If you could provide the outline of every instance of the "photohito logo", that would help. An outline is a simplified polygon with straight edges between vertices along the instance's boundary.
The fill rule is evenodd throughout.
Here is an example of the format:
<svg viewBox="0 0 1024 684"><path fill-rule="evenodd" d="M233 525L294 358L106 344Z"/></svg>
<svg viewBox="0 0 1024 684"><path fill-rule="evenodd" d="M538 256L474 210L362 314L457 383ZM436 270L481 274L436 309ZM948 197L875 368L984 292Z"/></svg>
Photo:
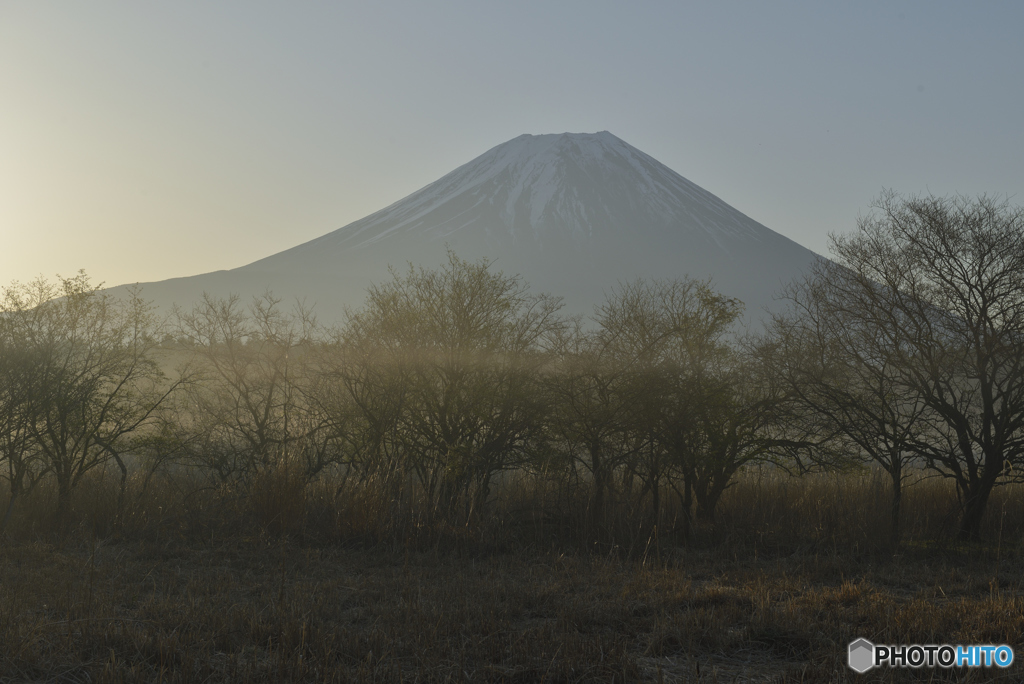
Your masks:
<svg viewBox="0 0 1024 684"><path fill-rule="evenodd" d="M861 674L872 668L887 665L891 667L940 667L944 668L961 667L1009 667L1014 661L1014 650L1006 645L916 645L875 645L862 637L849 644L848 651L848 663L851 669Z"/></svg>

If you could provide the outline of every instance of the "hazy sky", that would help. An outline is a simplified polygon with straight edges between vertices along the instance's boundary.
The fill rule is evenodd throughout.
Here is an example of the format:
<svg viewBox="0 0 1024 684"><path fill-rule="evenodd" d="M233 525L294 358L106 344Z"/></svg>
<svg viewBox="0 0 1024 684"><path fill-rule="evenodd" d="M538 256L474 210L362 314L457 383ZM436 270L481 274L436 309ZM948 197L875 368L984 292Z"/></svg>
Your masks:
<svg viewBox="0 0 1024 684"><path fill-rule="evenodd" d="M1024 203L1024 2L571 2L241 2L87 3L0 0L0 284L84 270L109 285L188 275L242 265L329 232L401 198L488 149L522 133L610 131L769 227L821 253L830 231L847 231L879 191L1001 194Z"/></svg>

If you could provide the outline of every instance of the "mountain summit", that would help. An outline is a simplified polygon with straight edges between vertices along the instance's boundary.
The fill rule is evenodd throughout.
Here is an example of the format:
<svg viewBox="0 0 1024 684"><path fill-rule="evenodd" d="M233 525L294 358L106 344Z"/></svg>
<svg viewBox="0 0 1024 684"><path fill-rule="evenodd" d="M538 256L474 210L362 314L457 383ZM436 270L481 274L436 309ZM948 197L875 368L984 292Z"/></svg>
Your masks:
<svg viewBox="0 0 1024 684"><path fill-rule="evenodd" d="M617 282L636 278L711 277L719 291L743 300L752 314L772 300L772 294L815 259L812 252L756 222L646 154L607 132L588 134L523 135L498 146L394 204L321 237L237 269L144 285L144 295L162 305L175 301L186 306L205 290L222 297L231 292L246 296L272 289L277 295L315 302L322 318L336 319L344 305L359 305L368 284L389 278L388 265L404 268L407 262L430 267L440 264L449 245L461 258L490 258L497 270L521 274L534 289L563 296L571 313L590 313Z"/></svg>

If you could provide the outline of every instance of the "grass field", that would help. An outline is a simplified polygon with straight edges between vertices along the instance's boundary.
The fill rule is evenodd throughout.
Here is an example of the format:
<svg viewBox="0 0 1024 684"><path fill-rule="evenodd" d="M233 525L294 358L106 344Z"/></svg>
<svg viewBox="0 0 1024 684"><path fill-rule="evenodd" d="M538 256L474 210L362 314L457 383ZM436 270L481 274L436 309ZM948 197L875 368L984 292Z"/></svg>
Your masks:
<svg viewBox="0 0 1024 684"><path fill-rule="evenodd" d="M163 485L137 500L116 526L100 481L76 503L77 527L56 531L44 527L44 492L19 510L0 552L0 681L158 681L669 682L1024 681L1022 661L1008 670L876 670L860 676L846 668L846 644L860 636L877 643L1008 643L1024 658L1024 556L1020 489L1003 489L992 503L991 539L968 547L947 540L947 492L935 481L922 482L908 490L904 546L895 554L884 547L884 492L872 478L846 476L762 481L748 478L728 493L715 524L699 525L686 542L669 533L613 536L584 542L574 531L572 503L533 488L507 486L485 522L463 529L421 529L412 513L374 508L372 497L327 505L325 490L282 488L231 502L214 496L179 498ZM548 513L525 521L519 514L530 497ZM617 515L623 529L630 511Z"/></svg>

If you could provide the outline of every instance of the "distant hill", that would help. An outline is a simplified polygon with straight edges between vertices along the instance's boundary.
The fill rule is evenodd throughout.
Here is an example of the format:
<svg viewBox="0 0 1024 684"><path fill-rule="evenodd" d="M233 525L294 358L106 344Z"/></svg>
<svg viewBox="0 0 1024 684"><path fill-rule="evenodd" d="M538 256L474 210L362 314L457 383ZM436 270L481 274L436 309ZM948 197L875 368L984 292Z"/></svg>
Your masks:
<svg viewBox="0 0 1024 684"><path fill-rule="evenodd" d="M165 309L175 302L187 307L205 291L221 297L233 292L247 299L269 289L286 300L301 298L314 305L321 320L339 320L345 306L359 306L368 284L389 279L388 265L405 270L408 262L433 268L445 259L446 244L464 259L490 258L499 271L521 274L534 290L563 296L567 312L589 314L617 282L637 278L712 277L718 290L743 300L754 319L782 285L796 276L816 258L812 252L750 218L654 159L606 131L593 134L523 135L498 146L394 204L326 235L236 269L142 284L144 296Z"/></svg>

